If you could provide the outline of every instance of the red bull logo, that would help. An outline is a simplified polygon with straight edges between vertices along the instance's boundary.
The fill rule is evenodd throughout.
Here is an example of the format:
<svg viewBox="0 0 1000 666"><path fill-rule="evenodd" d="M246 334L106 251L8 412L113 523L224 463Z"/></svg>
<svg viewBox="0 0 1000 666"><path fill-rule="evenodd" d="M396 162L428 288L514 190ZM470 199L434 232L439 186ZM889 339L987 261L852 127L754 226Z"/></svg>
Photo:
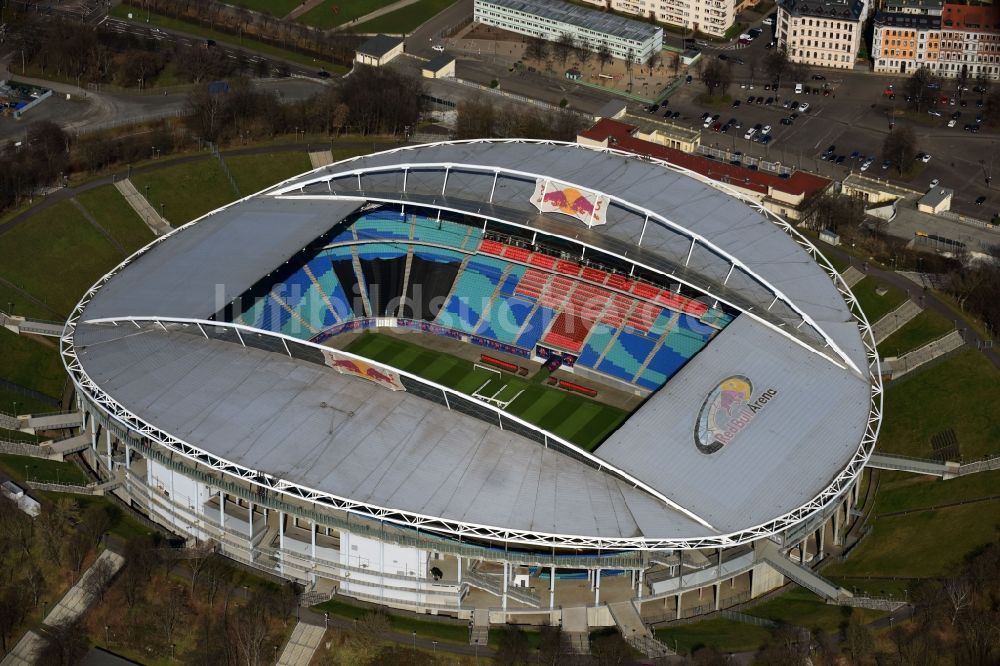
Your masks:
<svg viewBox="0 0 1000 666"><path fill-rule="evenodd" d="M708 454L715 453L733 440L738 433L747 428L764 406L777 396L778 390L769 388L753 399L753 385L749 378L742 376L731 376L720 382L706 398L700 410L694 434L697 448L703 453Z"/></svg>
<svg viewBox="0 0 1000 666"><path fill-rule="evenodd" d="M606 202L602 194L591 192L587 192L571 186L543 179L538 179L532 201L540 212L557 212L578 218L591 226L605 223L604 212L606 206Z"/></svg>
<svg viewBox="0 0 1000 666"><path fill-rule="evenodd" d="M373 365L365 361L358 359L345 358L333 351L325 351L324 356L326 365L342 374L349 374L365 380L372 381L393 390L405 390L397 373L387 368Z"/></svg>

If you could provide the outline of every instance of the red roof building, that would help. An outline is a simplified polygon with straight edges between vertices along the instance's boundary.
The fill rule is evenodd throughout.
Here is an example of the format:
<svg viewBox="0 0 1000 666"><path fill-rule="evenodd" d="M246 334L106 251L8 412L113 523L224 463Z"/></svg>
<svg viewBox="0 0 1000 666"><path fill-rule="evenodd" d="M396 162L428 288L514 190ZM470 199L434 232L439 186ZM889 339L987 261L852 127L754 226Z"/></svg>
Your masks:
<svg viewBox="0 0 1000 666"><path fill-rule="evenodd" d="M599 121L589 129L577 136L577 143L584 145L608 147L661 160L731 186L746 195L758 201L772 212L793 219L798 219L798 209L808 196L826 191L833 184L829 179L805 172L796 170L789 177L782 177L774 173L759 171L664 146L644 138L636 126L606 118Z"/></svg>

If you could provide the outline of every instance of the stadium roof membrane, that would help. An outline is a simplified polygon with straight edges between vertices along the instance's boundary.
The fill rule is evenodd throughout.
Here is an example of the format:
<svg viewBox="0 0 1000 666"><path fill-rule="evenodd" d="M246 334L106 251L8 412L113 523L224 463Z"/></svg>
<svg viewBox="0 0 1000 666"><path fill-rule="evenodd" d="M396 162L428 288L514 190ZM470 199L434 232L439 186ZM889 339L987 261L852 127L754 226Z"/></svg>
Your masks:
<svg viewBox="0 0 1000 666"><path fill-rule="evenodd" d="M106 279L67 329L81 369L123 411L209 455L316 491L409 514L438 517L462 533L462 524L530 533L592 537L606 547L645 547L735 543L789 516L820 508L859 471L870 449L873 388L859 328L831 280L798 243L751 206L699 180L660 165L581 147L535 143L473 142L414 147L357 158L314 171L219 210L158 241ZM613 433L594 455L625 474L617 476L521 436L405 392L397 392L288 356L198 336L176 324L107 322L135 317L184 318L201 322L368 200L385 200L394 189L399 200L512 217L514 222L653 264L738 295L754 316L740 315ZM699 413L713 389L732 375L749 377L756 389L773 391L773 398L731 444L708 456L694 446ZM594 190L663 214L671 224L636 222L630 209L608 210L608 224L590 227L564 216L538 213L527 200L535 181L520 170L530 168L532 173ZM769 284L812 318L816 332L807 343L793 329L794 309L773 316L767 306L777 302ZM732 266L729 253L761 280L722 284ZM699 236L694 246L678 228ZM833 354L824 339L843 351Z"/></svg>

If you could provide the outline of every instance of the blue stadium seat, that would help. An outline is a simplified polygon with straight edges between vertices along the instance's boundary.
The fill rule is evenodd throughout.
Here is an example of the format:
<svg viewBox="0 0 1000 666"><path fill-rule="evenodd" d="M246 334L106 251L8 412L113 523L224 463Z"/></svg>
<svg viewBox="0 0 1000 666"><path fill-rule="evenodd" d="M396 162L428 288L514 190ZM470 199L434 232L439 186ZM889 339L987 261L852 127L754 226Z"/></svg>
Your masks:
<svg viewBox="0 0 1000 666"><path fill-rule="evenodd" d="M517 339L517 345L526 348L533 348L550 323L555 316L555 311L540 305L527 323L523 332Z"/></svg>
<svg viewBox="0 0 1000 666"><path fill-rule="evenodd" d="M608 374L630 382L655 346L655 341L641 335L637 335L622 331L606 355L598 369Z"/></svg>
<svg viewBox="0 0 1000 666"><path fill-rule="evenodd" d="M319 256L307 262L309 267L333 308L337 318L342 321L353 318L353 313L343 287L334 273L330 259L326 256Z"/></svg>
<svg viewBox="0 0 1000 666"><path fill-rule="evenodd" d="M448 301L437 317L437 322L441 325L471 333L475 330L484 309L491 298L497 286L497 280L476 270L471 270L467 267L459 275Z"/></svg>
<svg viewBox="0 0 1000 666"><path fill-rule="evenodd" d="M614 335L614 329L602 323L596 323L591 330L590 334L578 359L577 363L585 365L593 368L606 347Z"/></svg>
<svg viewBox="0 0 1000 666"><path fill-rule="evenodd" d="M354 222L354 231L359 240L402 239L409 239L410 227L410 220L396 211L390 210L381 211L377 210L367 213Z"/></svg>
<svg viewBox="0 0 1000 666"><path fill-rule="evenodd" d="M477 330L477 334L510 344L514 343L520 330L528 316L532 308L531 304L520 299L513 299L502 296L498 296L493 303L483 322Z"/></svg>
<svg viewBox="0 0 1000 666"><path fill-rule="evenodd" d="M457 249L462 248L470 231L474 229L469 226L443 220L439 221L434 219L416 215L413 226L413 241L437 245L451 246Z"/></svg>
<svg viewBox="0 0 1000 666"><path fill-rule="evenodd" d="M513 295L516 288L516 285L527 269L526 267L516 264L512 264L509 274L500 287L500 293L504 295Z"/></svg>
<svg viewBox="0 0 1000 666"><path fill-rule="evenodd" d="M357 245L356 249L359 259L369 261L379 259L391 259L405 256L407 252L407 244L376 243L365 243Z"/></svg>

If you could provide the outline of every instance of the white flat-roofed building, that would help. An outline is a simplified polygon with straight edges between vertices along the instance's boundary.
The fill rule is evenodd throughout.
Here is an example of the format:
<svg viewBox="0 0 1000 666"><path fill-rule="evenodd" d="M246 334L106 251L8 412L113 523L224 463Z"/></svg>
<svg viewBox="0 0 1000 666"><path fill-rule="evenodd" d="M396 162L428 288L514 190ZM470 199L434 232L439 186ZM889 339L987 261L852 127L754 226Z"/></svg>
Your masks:
<svg viewBox="0 0 1000 666"><path fill-rule="evenodd" d="M555 41L565 34L571 35L577 44L596 52L602 45L606 45L613 57L624 59L630 59L636 62L647 62L651 54L661 52L663 44L663 29L657 26L581 7L558 0L476 0L474 14L476 22L517 33L538 37L550 41Z"/></svg>

